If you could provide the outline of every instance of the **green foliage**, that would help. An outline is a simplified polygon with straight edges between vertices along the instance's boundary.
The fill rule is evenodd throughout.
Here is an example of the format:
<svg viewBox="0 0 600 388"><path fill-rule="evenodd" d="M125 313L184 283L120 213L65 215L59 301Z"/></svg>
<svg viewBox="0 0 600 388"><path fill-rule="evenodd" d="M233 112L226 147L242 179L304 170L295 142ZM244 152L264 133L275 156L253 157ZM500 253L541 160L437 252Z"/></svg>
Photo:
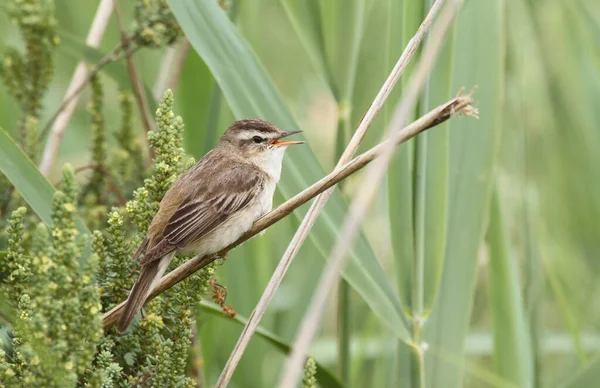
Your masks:
<svg viewBox="0 0 600 388"><path fill-rule="evenodd" d="M140 45L152 47L161 47L172 44L182 35L179 25L168 7L166 0L140 0L135 3L135 21L133 25L133 40Z"/></svg>
<svg viewBox="0 0 600 388"><path fill-rule="evenodd" d="M125 335L118 335L114 329L108 330L95 362L106 386L117 383L122 384L122 378L130 385L159 386L171 386L175 383L193 387L193 380L186 377L188 353L192 334L190 329L193 309L202 294L207 292L214 269L211 265L188 278L148 304L146 308L146 316ZM159 203L167 189L183 170L183 151L181 147L183 123L173 112L173 94L167 90L156 112L157 132L148 134L150 144L154 147L156 155L150 176L144 181L144 186L134 192L134 199L128 202L126 208L133 223L137 225L139 234L133 236L128 231L132 229L123 216L123 208L113 208L108 215L108 225L105 235L98 231L93 233L93 248L100 260L101 269L98 273L97 280L101 290L103 311L107 311L126 298L128 292L137 276L137 263L130 260L134 250L141 243L142 237L158 208ZM120 138L123 149L132 145L125 130ZM173 265L179 265L189 257L182 256L175 259ZM119 374L113 360L122 360L118 363L122 368Z"/></svg>
<svg viewBox="0 0 600 388"><path fill-rule="evenodd" d="M175 180L181 171L184 152L181 146L182 142L183 122L181 117L175 117L173 111L174 97L171 91L167 90L156 112L157 132L148 132L148 139L156 154L152 168L152 175L144 181L144 186L134 192L134 199L127 203L127 211L142 234L146 232L153 217L158 210L160 201L164 194Z"/></svg>
<svg viewBox="0 0 600 388"><path fill-rule="evenodd" d="M107 175L107 168L106 164L107 158L107 143L105 125L102 112L103 102L103 89L98 75L96 74L91 79L90 83L92 94L91 100L88 106L88 110L91 116L91 132L92 148L91 153L92 159L91 163L92 175L88 183L82 193L83 200L89 205L96 204L101 202L101 197L105 194Z"/></svg>
<svg viewBox="0 0 600 388"><path fill-rule="evenodd" d="M411 386L409 350L397 337L406 338L402 314L424 313L426 385L431 387L532 386L594 387L598 373L596 337L600 322L598 244L599 189L599 90L600 1L594 0L555 1L503 0L487 2L466 0L444 48L427 83L415 114L476 85L481 120L454 120L402 147L364 227L366 237L357 244L344 275L353 289L345 315L353 330L342 338L353 344L336 353L335 311L328 312L313 350L319 365L317 376L320 387L341 386L323 364L346 376L339 364L350 366L350 386ZM298 224L291 217L231 253L229 263L219 270L220 282L228 286L228 300L239 313L231 325L216 306L204 301L212 316L198 315L193 372L186 357L194 306L214 268L168 291L144 308L145 318L122 337L109 330L97 343L94 358L83 373L65 373L64 349L34 338L35 321L45 310L36 308L48 286L54 260L63 264L86 242L77 235L68 249L55 250L54 240L72 241L72 225L65 221L50 230L55 214L69 215L51 204L58 175L47 180L34 168L42 147L37 130L53 113L77 62L84 58L92 67L121 41L113 17L97 50L84 44L98 2L56 1L61 43L53 56L43 52L54 43L30 36L51 36L53 12L47 0L5 0L0 3L0 65L3 79L0 93L0 165L10 182L0 176L0 386L151 386L192 384L189 375L212 386L239 335L244 314L249 315ZM433 1L409 0L300 0L258 1L178 0L170 3L193 47L183 63L176 107L186 120L186 151L200 157L234 118L262 117L286 129L303 129L309 144L288 151L274 204L280 203L323 176L354 129ZM64 136L58 159L74 162L82 189L77 208L79 233L97 229L91 236L97 271L91 274L83 265L79 270L95 279L103 312L124 299L136 276L137 263L130 261L170 179L194 163L183 158L177 163L152 153L160 167L152 165L143 141L136 103L126 92L117 97L112 83L104 83L104 129L94 125L79 104ZM337 238L348 200L362 179L360 174L351 178L321 216L262 321L259 334L268 341L253 339L233 377L232 386L273 386L313 290L322 261ZM154 47L174 42L180 32L163 0L120 1L124 22L135 41L137 69L144 85L164 85L159 63L173 52ZM379 141L417 62L420 49L363 140L362 150ZM111 77L120 89L132 87L122 52L118 61L106 65L100 79ZM101 194L86 195L96 162L106 168ZM491 188L496 187L502 223L489 211ZM46 73L56 58L56 79L46 92ZM223 12L229 5L240 11L232 23ZM92 155L102 142L110 146L102 158ZM143 88L153 112L157 106L147 86ZM171 67L166 85L175 85L177 71ZM412 303L414 294L423 296L422 310ZM334 292L331 306L342 306L340 294ZM31 209L17 211L9 224L10 214L26 202ZM302 217L308 205L294 212ZM65 340L57 329L57 342ZM89 137L89 148L80 146Z"/></svg>
<svg viewBox="0 0 600 388"><path fill-rule="evenodd" d="M157 132L148 134L150 143L154 148L156 156L150 175L127 205L132 220L140 225L140 233L134 233L131 223L124 217L126 207L114 207L108 214L105 231L95 230L91 242L94 253L83 268L78 261L88 241L78 234L75 222L79 199L89 223L97 214L94 210L106 208L112 198L103 194L106 177L92 174L84 193L80 195L74 172L70 166L65 167L59 190L55 194L51 211L52 229L41 223L28 232L25 207L14 210L7 229L7 252L5 260L0 261L1 291L16 309L18 319L12 323L12 338L5 352L0 353L0 371L5 386L70 386L83 385L109 387L142 385L155 386L194 386L195 382L187 376L188 353L192 337L191 326L194 307L202 294L207 292L214 269L212 265L188 278L148 305L145 318L123 337L112 328L103 335L100 322L101 312L106 311L125 299L136 277L138 264L129 260L158 208L159 201L178 175L193 164L193 160L183 163L182 137L183 121L173 113L173 94L167 90L157 112ZM92 154L95 165L107 165L105 128L101 111L102 97L99 79L93 81L93 96L90 108L93 124ZM118 135L120 149L130 157L137 152L141 165L141 149L131 133L130 113L125 102L123 126ZM181 256L173 261L177 266L190 257ZM136 177L141 180L143 172L135 171Z"/></svg>
<svg viewBox="0 0 600 388"><path fill-rule="evenodd" d="M97 267L97 258L91 258L84 269L79 266L78 259L82 252L82 242L75 227L76 202L78 189L72 168L66 165L63 175L63 183L54 196L52 216L54 224L50 234L43 225L38 226L32 237L28 237L23 224L27 210L21 207L13 212L8 230L9 248L6 262L3 266L9 277L2 282L2 292L16 309L17 319L12 323L13 333L10 345L12 357L5 358L2 368L6 376L11 375L6 382L6 386L74 386L90 365L102 335L100 315L99 291L92 281Z"/></svg>
<svg viewBox="0 0 600 388"><path fill-rule="evenodd" d="M9 49L0 63L0 73L8 90L19 104L22 110L22 116L20 126L20 142L30 157L35 160L38 156L34 149L26 148L38 143L30 141L38 135L36 129L41 111L41 100L50 82L53 71L53 49L59 44L59 39L56 33L56 23L53 0L10 0L5 6L6 12L12 23L18 26L22 34L25 44L25 52L22 53L15 49Z"/></svg>
<svg viewBox="0 0 600 388"><path fill-rule="evenodd" d="M132 103L133 104L131 95L125 91L121 91L119 97L121 108L121 124L119 130L114 134L118 144L110 149L110 171L112 172L116 185L126 193L132 192L134 188L139 187L142 182L142 176L140 172L145 171L142 150L139 139L136 136L133 121Z"/></svg>

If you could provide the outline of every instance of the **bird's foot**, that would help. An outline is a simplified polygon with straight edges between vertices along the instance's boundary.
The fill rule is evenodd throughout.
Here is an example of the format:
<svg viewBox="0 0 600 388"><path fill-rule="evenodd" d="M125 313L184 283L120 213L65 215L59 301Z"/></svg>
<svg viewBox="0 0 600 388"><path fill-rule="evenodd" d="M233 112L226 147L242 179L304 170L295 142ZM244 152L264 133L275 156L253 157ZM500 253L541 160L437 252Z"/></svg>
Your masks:
<svg viewBox="0 0 600 388"><path fill-rule="evenodd" d="M223 314L231 318L235 317L236 313L234 309L233 309L231 305L224 305L227 297L227 288L224 286L218 283L213 279L209 282L213 290L213 298L214 302L221 306Z"/></svg>

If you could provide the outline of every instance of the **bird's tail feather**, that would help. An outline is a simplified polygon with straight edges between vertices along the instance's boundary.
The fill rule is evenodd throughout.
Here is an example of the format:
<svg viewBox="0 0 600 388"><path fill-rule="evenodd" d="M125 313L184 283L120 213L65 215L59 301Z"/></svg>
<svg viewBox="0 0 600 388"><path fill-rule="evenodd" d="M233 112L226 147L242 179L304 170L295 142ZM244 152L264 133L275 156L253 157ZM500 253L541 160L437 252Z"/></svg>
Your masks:
<svg viewBox="0 0 600 388"><path fill-rule="evenodd" d="M133 319L141 309L149 295L159 282L175 254L171 253L158 260L150 262L142 267L139 278L132 289L120 316L117 329L121 334L125 331L131 323Z"/></svg>

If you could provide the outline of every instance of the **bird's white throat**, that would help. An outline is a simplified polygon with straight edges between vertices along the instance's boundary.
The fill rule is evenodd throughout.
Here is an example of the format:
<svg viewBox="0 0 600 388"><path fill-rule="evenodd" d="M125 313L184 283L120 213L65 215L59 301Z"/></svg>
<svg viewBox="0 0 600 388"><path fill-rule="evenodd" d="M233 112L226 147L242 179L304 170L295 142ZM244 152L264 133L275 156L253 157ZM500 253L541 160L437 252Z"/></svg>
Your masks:
<svg viewBox="0 0 600 388"><path fill-rule="evenodd" d="M287 147L282 146L280 147L276 147L270 148L265 151L260 153L249 160L252 163L268 174L277 182L279 181L281 173L283 157Z"/></svg>

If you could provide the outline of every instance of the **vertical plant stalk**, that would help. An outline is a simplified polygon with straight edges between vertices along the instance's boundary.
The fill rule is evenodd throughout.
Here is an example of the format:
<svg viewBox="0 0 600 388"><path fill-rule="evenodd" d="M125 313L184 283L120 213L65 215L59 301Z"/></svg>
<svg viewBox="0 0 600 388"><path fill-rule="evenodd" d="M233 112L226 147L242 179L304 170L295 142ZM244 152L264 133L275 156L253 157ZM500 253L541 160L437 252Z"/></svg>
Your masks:
<svg viewBox="0 0 600 388"><path fill-rule="evenodd" d="M334 190L330 189L318 196L306 215L276 268L257 305L253 311L217 382L216 387L226 387L259 323L292 261ZM409 42L363 118L338 163L336 169L346 164L352 157L358 148L368 129L409 63L433 22L445 0L437 0L413 37Z"/></svg>
<svg viewBox="0 0 600 388"><path fill-rule="evenodd" d="M153 131L153 121L148 102L145 95L142 81L133 57L131 56L126 56L126 61L134 93L140 112L140 114L144 128L147 133ZM126 51L131 47L131 41L125 30L119 5L117 2L119 0L115 0L115 12L123 46ZM143 138L146 143L146 147L149 151L150 157L154 158L155 149L150 146L147 140L147 136L143 136Z"/></svg>
<svg viewBox="0 0 600 388"><path fill-rule="evenodd" d="M351 122L356 75L358 67L358 62L364 26L365 14L365 6L364 1L359 1L356 13L355 21L353 19L354 31L354 35L352 38L352 42L348 76L343 86L339 88L341 94L338 103L338 133L336 141L336 159L340 160L344 152L343 145L346 144L351 132L352 126ZM350 286L345 279L341 278L339 282L338 292L337 319L338 361L339 369L342 382L347 385L350 381L351 365L351 341L352 331L351 302L350 298L351 290ZM330 83L334 83L333 78Z"/></svg>
<svg viewBox="0 0 600 388"><path fill-rule="evenodd" d="M414 256L411 307L411 316L412 346L410 346L411 352L411 377L412 387L425 388L424 362L424 351L421 346L414 346L416 344L421 344L423 340L424 310L424 299L425 283L424 279L425 257L425 222L427 163L427 136L415 138L415 181L413 185L414 189L414 217L413 215L415 246Z"/></svg>
<svg viewBox="0 0 600 388"><path fill-rule="evenodd" d="M73 97L68 102L56 117L39 166L40 172L46 177L48 177L55 161L62 137L70 121L78 101L78 97ZM91 47L96 48L98 47L104 34L109 19L114 7L114 0L101 0L96 12L86 39L86 44ZM71 96L86 83L88 73L85 61L80 61L77 66L70 83L65 94L65 100Z"/></svg>
<svg viewBox="0 0 600 388"><path fill-rule="evenodd" d="M294 344L292 353L281 376L279 387L287 387L294 386L300 376L308 348L312 342L325 307L328 294L327 289L333 283L344 266L347 252L353 243L360 229L360 225L377 191L378 186L385 174L395 148L392 140L386 144L382 155L370 168L362 185L351 205L347 218L330 259L315 291L309 309L302 322ZM407 89L406 94L399 105L390 126L392 130L396 127L389 140L400 137L409 113L415 105L418 97L432 68L445 36L451 25L461 0L453 0L445 9L436 28L428 41L418 65ZM432 6L432 10L440 8L443 2L439 0ZM412 345L419 347L421 352L426 348L419 343ZM420 380L425 381L423 376Z"/></svg>

